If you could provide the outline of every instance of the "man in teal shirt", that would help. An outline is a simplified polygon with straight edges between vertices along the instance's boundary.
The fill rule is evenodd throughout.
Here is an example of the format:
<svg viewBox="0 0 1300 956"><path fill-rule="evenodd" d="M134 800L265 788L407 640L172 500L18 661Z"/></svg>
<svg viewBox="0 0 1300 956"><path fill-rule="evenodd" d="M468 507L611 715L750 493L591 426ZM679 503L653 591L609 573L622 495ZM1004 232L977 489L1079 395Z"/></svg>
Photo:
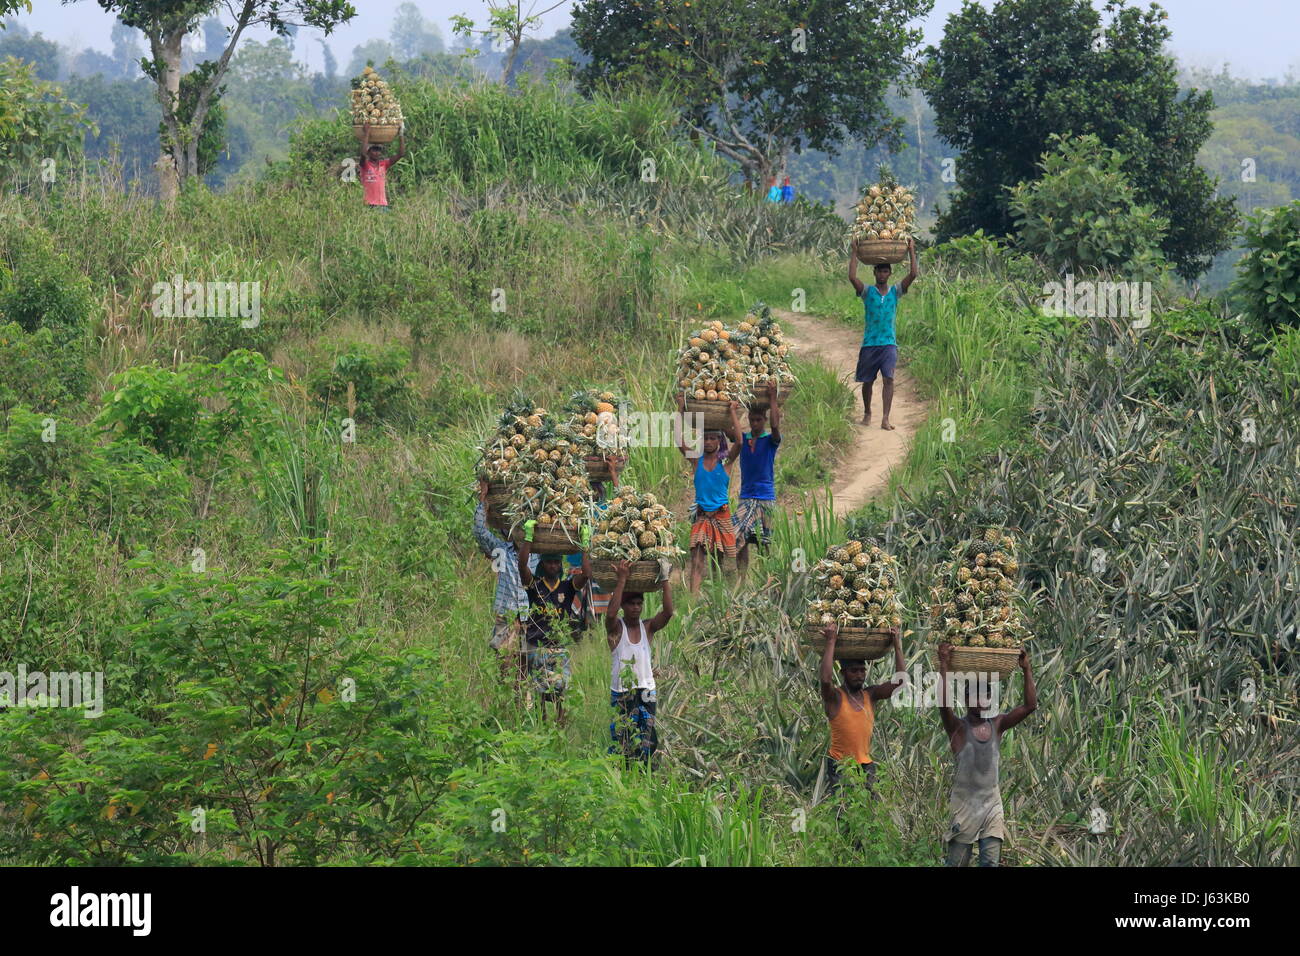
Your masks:
<svg viewBox="0 0 1300 956"><path fill-rule="evenodd" d="M857 364L856 381L862 383L864 414L862 424L870 425L871 395L877 372L882 376L883 415L881 427L887 431L895 428L889 421L894 391L894 374L897 358L895 322L898 301L918 275L915 241L909 239L910 270L897 287L888 285L892 267L888 264L874 265L875 285L867 287L857 277L857 257L855 251L850 251L849 278L857 295L864 300L864 337Z"/></svg>

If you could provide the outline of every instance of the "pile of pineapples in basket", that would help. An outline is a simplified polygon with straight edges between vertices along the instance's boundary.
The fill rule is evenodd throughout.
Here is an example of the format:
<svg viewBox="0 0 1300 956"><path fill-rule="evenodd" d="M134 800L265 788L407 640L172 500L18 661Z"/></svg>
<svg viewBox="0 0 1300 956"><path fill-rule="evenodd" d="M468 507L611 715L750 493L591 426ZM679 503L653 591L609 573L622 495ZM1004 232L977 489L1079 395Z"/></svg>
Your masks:
<svg viewBox="0 0 1300 956"><path fill-rule="evenodd" d="M396 97L389 86L372 67L366 65L360 77L353 79L350 94L350 102L353 126L362 126L368 123L373 127L400 127L404 121L403 113Z"/></svg>
<svg viewBox="0 0 1300 956"><path fill-rule="evenodd" d="M988 529L954 549L949 560L940 566L935 586L931 590L931 630L936 643L950 643L956 646L1003 648L1020 648L1031 635L1024 623L1018 600L1019 563L1016 556L1016 543L1011 535L998 528Z"/></svg>
<svg viewBox="0 0 1300 956"><path fill-rule="evenodd" d="M949 558L934 569L931 579L928 640L933 644L948 643L960 648L1017 649L1033 637L1026 624L1019 584L1020 565L1015 537L1000 525L986 525L951 550ZM811 570L812 593L808 603L804 624L811 633L833 623L842 631L879 631L902 627L906 612L900 591L901 567L899 561L864 534L857 534L864 526L850 522L850 541L832 548Z"/></svg>
<svg viewBox="0 0 1300 956"><path fill-rule="evenodd" d="M678 386L689 400L749 403L751 396L765 394L768 382L776 382L783 392L797 382L788 363L789 346L785 343L781 327L765 304L758 302L734 328L718 320L695 332L678 354Z"/></svg>

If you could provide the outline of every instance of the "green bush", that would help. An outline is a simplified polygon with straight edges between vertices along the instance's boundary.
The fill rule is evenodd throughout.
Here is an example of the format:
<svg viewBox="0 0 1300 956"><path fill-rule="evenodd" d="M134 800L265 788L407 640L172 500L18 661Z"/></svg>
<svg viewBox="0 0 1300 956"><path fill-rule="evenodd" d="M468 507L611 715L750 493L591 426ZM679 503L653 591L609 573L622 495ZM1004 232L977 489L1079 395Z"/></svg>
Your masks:
<svg viewBox="0 0 1300 956"><path fill-rule="evenodd" d="M1011 190L1010 207L1015 218L1020 245L1055 268L1074 271L1122 269L1126 275L1154 278L1162 271L1163 257L1158 247L1168 229L1168 221L1156 215L1153 206L1138 204L1134 189L1123 169L1123 156L1116 149L1104 148L1094 134L1068 139L1057 134L1050 141L1053 149L1042 156L1043 177L1034 182L1023 182Z"/></svg>
<svg viewBox="0 0 1300 956"><path fill-rule="evenodd" d="M175 371L154 366L135 366L113 377L113 388L95 422L113 434L142 443L170 457L189 457L197 461L226 452L225 441L234 434L255 443L274 427L272 409L264 390L269 384L280 379L281 373L268 365L262 354L242 349L228 354L220 363L184 363Z"/></svg>
<svg viewBox="0 0 1300 956"><path fill-rule="evenodd" d="M327 407L338 409L346 407L348 384L353 384L357 419L372 423L394 419L406 413L409 409L410 391L408 380L409 352L404 348L394 345L378 347L363 343L351 343L337 354L328 368L317 368L307 376L308 387Z"/></svg>
<svg viewBox="0 0 1300 956"><path fill-rule="evenodd" d="M180 464L134 441L122 440L94 448L85 460L83 473L73 487L73 498L88 524L122 543L126 552L132 553L139 547L156 548L156 542L165 537L168 529L181 526L187 519L190 502L190 484Z"/></svg>
<svg viewBox="0 0 1300 956"><path fill-rule="evenodd" d="M0 851L40 864L300 864L388 861L416 851L417 823L444 792L453 770L475 759L482 732L461 699L440 684L438 664L427 652L377 658L363 650L374 640L341 622L350 601L324 572L322 558L282 554L260 573L237 579L182 570L168 573L149 559L134 563L138 570L161 575L159 581L139 591L128 635L131 652L104 660L105 686L114 689L101 718L89 720L69 708L0 711L0 803L17 811L0 828Z"/></svg>
<svg viewBox="0 0 1300 956"><path fill-rule="evenodd" d="M58 345L83 344L88 334L93 305L89 282L65 255L55 250L53 240L42 230L26 227L7 237L5 250L9 265L8 271L0 263L0 320L16 323L29 333L41 328L48 329Z"/></svg>
<svg viewBox="0 0 1300 956"><path fill-rule="evenodd" d="M0 410L0 415L16 405L21 404L48 411L58 410L76 401L87 377L84 361L77 351L58 347L49 329L38 329L30 334L14 321L0 326Z"/></svg>
<svg viewBox="0 0 1300 956"><path fill-rule="evenodd" d="M34 413L22 406L9 410L7 428L0 436L0 480L29 495L48 498L59 484L67 482L79 469L89 452L89 440L84 430L71 421Z"/></svg>
<svg viewBox="0 0 1300 956"><path fill-rule="evenodd" d="M1249 219L1242 232L1247 252L1237 263L1238 276L1231 288L1244 299L1247 314L1268 328L1300 327L1300 199L1285 206L1264 210Z"/></svg>

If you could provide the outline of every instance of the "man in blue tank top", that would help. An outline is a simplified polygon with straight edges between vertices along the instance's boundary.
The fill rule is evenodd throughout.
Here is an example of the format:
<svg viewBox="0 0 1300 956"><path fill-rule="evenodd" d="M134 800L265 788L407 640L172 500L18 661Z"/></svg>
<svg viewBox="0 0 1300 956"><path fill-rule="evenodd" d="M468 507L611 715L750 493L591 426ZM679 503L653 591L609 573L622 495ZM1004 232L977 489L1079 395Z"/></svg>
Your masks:
<svg viewBox="0 0 1300 956"><path fill-rule="evenodd" d="M703 438L703 455L693 456L685 438L688 430L683 419L679 449L688 462L693 462L694 503L691 513L692 527L690 541L689 588L692 594L698 593L708 563L721 570L722 557L736 557L736 537L729 507L730 468L740 452L739 444L726 448L722 431L705 431ZM739 438L738 403L733 400L730 404L731 429L733 438ZM679 413L686 416L684 395L679 392L677 398Z"/></svg>
<svg viewBox="0 0 1300 956"><path fill-rule="evenodd" d="M780 425L781 413L775 384L769 382L767 394L772 426L767 429L768 411L751 408L748 415L749 431L741 435L739 456L741 475L739 498L734 524L738 545L737 568L741 577L747 572L750 544L754 543L761 551L765 551L771 536L771 517L775 508L774 459L781 440Z"/></svg>
<svg viewBox="0 0 1300 956"><path fill-rule="evenodd" d="M919 274L914 240L908 239L910 270L897 287L888 285L892 269L888 263L873 266L875 285L867 287L857 277L857 257L855 251L850 250L849 279L864 304L864 337L857 364L856 381L862 383L864 414L862 424L870 425L871 395L877 372L883 377L882 396L883 406L882 429L894 430L889 420L894 392L894 373L897 357L895 321L898 302Z"/></svg>

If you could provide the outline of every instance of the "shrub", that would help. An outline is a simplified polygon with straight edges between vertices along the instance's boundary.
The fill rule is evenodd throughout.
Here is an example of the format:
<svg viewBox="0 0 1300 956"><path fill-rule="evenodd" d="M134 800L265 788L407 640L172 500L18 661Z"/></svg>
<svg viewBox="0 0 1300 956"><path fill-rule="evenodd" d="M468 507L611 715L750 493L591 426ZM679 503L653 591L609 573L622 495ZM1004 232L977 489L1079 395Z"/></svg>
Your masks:
<svg viewBox="0 0 1300 956"><path fill-rule="evenodd" d="M114 689L102 717L91 721L66 708L0 711L0 805L23 809L0 829L0 852L47 864L311 864L391 859L415 851L416 825L447 788L449 774L477 755L478 730L469 709L440 684L439 670L429 653L377 658L364 651L374 635L356 634L340 620L350 601L324 572L324 558L283 553L259 573L236 579L184 570L168 573L149 558L135 563L137 570L161 574L159 581L135 594L137 620L127 628L132 652L104 660L105 685Z"/></svg>
<svg viewBox="0 0 1300 956"><path fill-rule="evenodd" d="M399 416L407 411L410 398L408 379L409 352L400 346L375 347L364 343L352 343L336 356L328 369L315 369L308 377L308 387L326 406L341 407L346 403L348 384L353 384L357 420L377 422Z"/></svg>
<svg viewBox="0 0 1300 956"><path fill-rule="evenodd" d="M48 329L58 345L81 344L88 333L92 302L89 282L69 261L66 256L56 251L50 237L41 230L28 227L12 233L6 240L6 250L12 272L0 265L0 319L16 323L29 333L42 328Z"/></svg>
<svg viewBox="0 0 1300 956"><path fill-rule="evenodd" d="M84 387L87 376L84 362L77 351L58 347L49 329L40 329L28 334L15 321L0 326L0 400L0 415L19 403L46 411L57 410L75 401Z"/></svg>
<svg viewBox="0 0 1300 956"><path fill-rule="evenodd" d="M279 371L269 366L261 353L238 349L216 364L198 362L183 364L175 371L152 366L135 366L113 377L114 388L95 422L116 435L140 442L170 457L189 457L196 461L225 453L225 439L237 433L250 442L260 441L273 426L272 410L264 389L280 377Z"/></svg>
<svg viewBox="0 0 1300 956"><path fill-rule="evenodd" d="M39 497L48 497L56 485L68 481L84 461L89 449L89 441L84 430L72 422L34 413L22 406L9 411L7 430L0 435L0 479L27 494Z"/></svg>
<svg viewBox="0 0 1300 956"><path fill-rule="evenodd" d="M1300 199L1285 206L1264 210L1249 219L1242 232L1247 252L1237 263L1238 275L1232 289L1242 297L1248 314L1266 327L1273 329L1300 327Z"/></svg>
<svg viewBox="0 0 1300 956"><path fill-rule="evenodd" d="M137 441L170 457L183 456L192 450L201 433L200 418L205 413L200 401L201 395L192 364L175 371L147 365L132 367L113 377L114 390L106 399L107 403L97 419L97 423L127 439Z"/></svg>
<svg viewBox="0 0 1300 956"><path fill-rule="evenodd" d="M1045 153L1040 164L1044 174L1038 181L1022 183L1012 189L1011 205L1021 246L1056 268L1074 271L1122 267L1126 274L1155 278L1164 264L1159 245L1168 228L1168 220L1156 215L1153 206L1138 204L1133 186L1123 170L1123 156L1116 150L1103 147L1094 134L1067 140L1058 134L1051 137L1052 151Z"/></svg>

